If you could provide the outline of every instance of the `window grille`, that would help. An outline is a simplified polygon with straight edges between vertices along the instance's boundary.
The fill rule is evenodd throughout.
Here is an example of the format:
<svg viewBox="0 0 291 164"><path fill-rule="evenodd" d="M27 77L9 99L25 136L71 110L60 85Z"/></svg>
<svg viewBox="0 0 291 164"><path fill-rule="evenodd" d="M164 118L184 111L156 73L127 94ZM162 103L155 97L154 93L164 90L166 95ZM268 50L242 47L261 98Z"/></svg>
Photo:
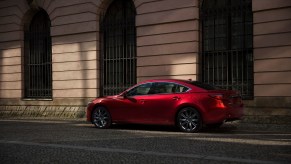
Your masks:
<svg viewBox="0 0 291 164"><path fill-rule="evenodd" d="M136 13L134 3L130 0L115 0L109 7L105 15L101 17L101 24L100 22L101 32L100 38L101 44L101 95L114 95L119 93L136 83L136 38L135 17Z"/></svg>
<svg viewBox="0 0 291 164"><path fill-rule="evenodd" d="M24 77L25 81L24 83L25 87L24 92L24 98L32 98L41 99L52 98L52 68L51 63L52 59L50 29L50 21L49 17L45 11L41 10L35 14L30 23L29 28L25 33L24 40L25 44L24 65Z"/></svg>
<svg viewBox="0 0 291 164"><path fill-rule="evenodd" d="M251 0L204 0L202 6L201 14L202 28L202 80L206 83L215 85L224 89L232 89L240 91L244 99L253 99L253 29L252 4Z"/></svg>

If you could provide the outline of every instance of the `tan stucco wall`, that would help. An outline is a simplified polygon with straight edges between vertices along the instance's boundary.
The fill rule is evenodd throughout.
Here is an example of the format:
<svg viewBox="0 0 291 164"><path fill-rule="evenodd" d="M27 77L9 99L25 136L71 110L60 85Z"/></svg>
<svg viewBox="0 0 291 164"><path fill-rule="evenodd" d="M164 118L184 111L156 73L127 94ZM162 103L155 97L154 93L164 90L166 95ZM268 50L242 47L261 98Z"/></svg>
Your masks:
<svg viewBox="0 0 291 164"><path fill-rule="evenodd" d="M22 61L23 53L23 27L30 7L25 0L1 0L0 5L0 105L85 105L87 101L99 95L99 22L100 14L104 12L112 0L37 0L38 6L44 9L49 15L52 25L51 29L52 43L53 81L53 101L22 101L23 81ZM148 79L162 78L199 79L199 33L199 0L134 0L137 13L136 19L137 41L137 81ZM254 100L245 101L247 106L247 113L254 115L291 115L291 28L291 0L253 0L254 62Z"/></svg>
<svg viewBox="0 0 291 164"><path fill-rule="evenodd" d="M59 105L68 104L85 105L87 101L82 101L79 99L92 99L98 95L98 70L99 70L97 57L99 53L98 47L97 20L97 11L98 5L102 2L95 0L89 0L83 1L79 0L71 1L37 0L37 5L45 10L49 15L51 22L52 52L53 89L53 101L21 101L22 96L23 74L21 63L23 55L23 26L30 8L25 0L0 1L0 30L1 34L0 45L0 56L1 60L0 65L0 80L1 88L0 96L3 104L8 99L17 104L46 104L51 105L55 104Z"/></svg>
<svg viewBox="0 0 291 164"><path fill-rule="evenodd" d="M21 60L22 42L23 34L21 25L23 20L21 20L24 15L24 13L28 8L27 4L23 1L10 0L12 1L1 1L0 4L0 98L17 98L21 97L21 91L22 87L21 78Z"/></svg>
<svg viewBox="0 0 291 164"><path fill-rule="evenodd" d="M251 121L259 121L257 120L263 117L264 123L282 123L286 122L291 123L291 67L291 0L253 0L253 31L254 35L253 39L254 53L254 100L246 101L246 113Z"/></svg>
<svg viewBox="0 0 291 164"><path fill-rule="evenodd" d="M259 0L253 0L253 4L254 36L254 65L255 93L255 97L278 96L286 96L291 97L291 26L291 0L267 0L263 1Z"/></svg>
<svg viewBox="0 0 291 164"><path fill-rule="evenodd" d="M49 105L58 104L71 104L74 102L81 105L86 100L98 96L99 90L99 22L100 14L105 12L111 0L88 0L84 1L80 0L69 1L37 0L37 5L42 8L48 13L51 20L52 54L53 82L53 101L22 101L23 89L22 67L23 49L23 28L30 7L25 0L0 1L0 35L0 55L1 60L0 65L0 91L0 96L4 104L11 102L24 105L35 104L45 104ZM155 0L134 0L137 12L136 20L137 34L137 79L139 81L151 78L167 78L196 79L198 59L198 1L194 0L182 0L184 1L170 0L163 1ZM83 102L78 99L85 99Z"/></svg>
<svg viewBox="0 0 291 164"><path fill-rule="evenodd" d="M199 28L198 20L199 16L198 7L198 0L185 0L181 1L173 0L168 0L166 1L151 1L146 3L142 3L138 6L137 11L136 23L137 29L137 71L138 81L149 79L166 78L170 78L191 79L196 80L198 59L198 45L199 35L198 26Z"/></svg>

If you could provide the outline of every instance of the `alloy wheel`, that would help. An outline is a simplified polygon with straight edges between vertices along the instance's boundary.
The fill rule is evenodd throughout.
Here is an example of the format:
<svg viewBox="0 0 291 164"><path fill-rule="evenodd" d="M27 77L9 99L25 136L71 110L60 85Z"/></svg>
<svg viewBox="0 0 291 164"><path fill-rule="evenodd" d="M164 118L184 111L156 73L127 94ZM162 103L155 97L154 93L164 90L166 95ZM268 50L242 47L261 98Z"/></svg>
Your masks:
<svg viewBox="0 0 291 164"><path fill-rule="evenodd" d="M111 124L111 117L109 113L105 107L97 107L93 112L92 117L92 121L94 125L98 128L108 128Z"/></svg>
<svg viewBox="0 0 291 164"><path fill-rule="evenodd" d="M200 113L196 110L192 108L188 107L183 109L178 113L177 120L177 122L180 129L181 130L185 132L198 132L196 131L200 130L202 123Z"/></svg>

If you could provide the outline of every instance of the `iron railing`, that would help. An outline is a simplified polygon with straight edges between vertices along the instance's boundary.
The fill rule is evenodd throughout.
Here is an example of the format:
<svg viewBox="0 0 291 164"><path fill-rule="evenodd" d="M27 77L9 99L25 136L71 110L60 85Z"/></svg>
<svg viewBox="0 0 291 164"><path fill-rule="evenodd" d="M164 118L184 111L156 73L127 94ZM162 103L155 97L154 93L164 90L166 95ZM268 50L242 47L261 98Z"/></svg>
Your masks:
<svg viewBox="0 0 291 164"><path fill-rule="evenodd" d="M50 21L48 15L41 9L33 18L30 24L29 30L25 32L24 40L25 44L24 67L24 76L25 80L24 85L25 85L24 94L24 98L28 98L43 99L52 98L52 64L51 66L52 58L51 46L50 27Z"/></svg>
<svg viewBox="0 0 291 164"><path fill-rule="evenodd" d="M203 72L202 77L203 75L203 82L217 86L224 89L231 89L240 91L244 99L248 99L252 98L253 92L253 69L252 54L252 50L245 49L247 50L236 51L236 50L223 51L209 52L203 52L203 61L202 66Z"/></svg>
<svg viewBox="0 0 291 164"><path fill-rule="evenodd" d="M109 7L105 15L101 17L101 21L100 25L101 29L101 39L100 37L101 45L101 84L101 96L110 95L114 95L119 93L136 83L136 39L135 16L136 14L134 5L131 0L126 0L122 1L118 0L115 0Z"/></svg>
<svg viewBox="0 0 291 164"><path fill-rule="evenodd" d="M240 91L244 99L252 99L253 97L253 30L252 9L251 0L204 0L201 8L202 34L202 79L203 82L215 85L225 89L234 89Z"/></svg>

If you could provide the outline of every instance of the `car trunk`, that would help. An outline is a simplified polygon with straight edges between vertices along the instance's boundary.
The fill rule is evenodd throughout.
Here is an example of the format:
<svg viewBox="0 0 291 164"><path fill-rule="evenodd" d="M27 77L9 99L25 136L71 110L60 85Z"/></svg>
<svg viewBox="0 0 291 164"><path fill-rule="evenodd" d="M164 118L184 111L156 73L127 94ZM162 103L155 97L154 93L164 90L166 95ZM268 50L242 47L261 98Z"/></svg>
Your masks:
<svg viewBox="0 0 291 164"><path fill-rule="evenodd" d="M222 101L225 106L233 106L233 107L237 106L241 106L243 104L241 95L240 94L238 91L230 90L208 90L208 92L209 96L217 100L218 101Z"/></svg>

